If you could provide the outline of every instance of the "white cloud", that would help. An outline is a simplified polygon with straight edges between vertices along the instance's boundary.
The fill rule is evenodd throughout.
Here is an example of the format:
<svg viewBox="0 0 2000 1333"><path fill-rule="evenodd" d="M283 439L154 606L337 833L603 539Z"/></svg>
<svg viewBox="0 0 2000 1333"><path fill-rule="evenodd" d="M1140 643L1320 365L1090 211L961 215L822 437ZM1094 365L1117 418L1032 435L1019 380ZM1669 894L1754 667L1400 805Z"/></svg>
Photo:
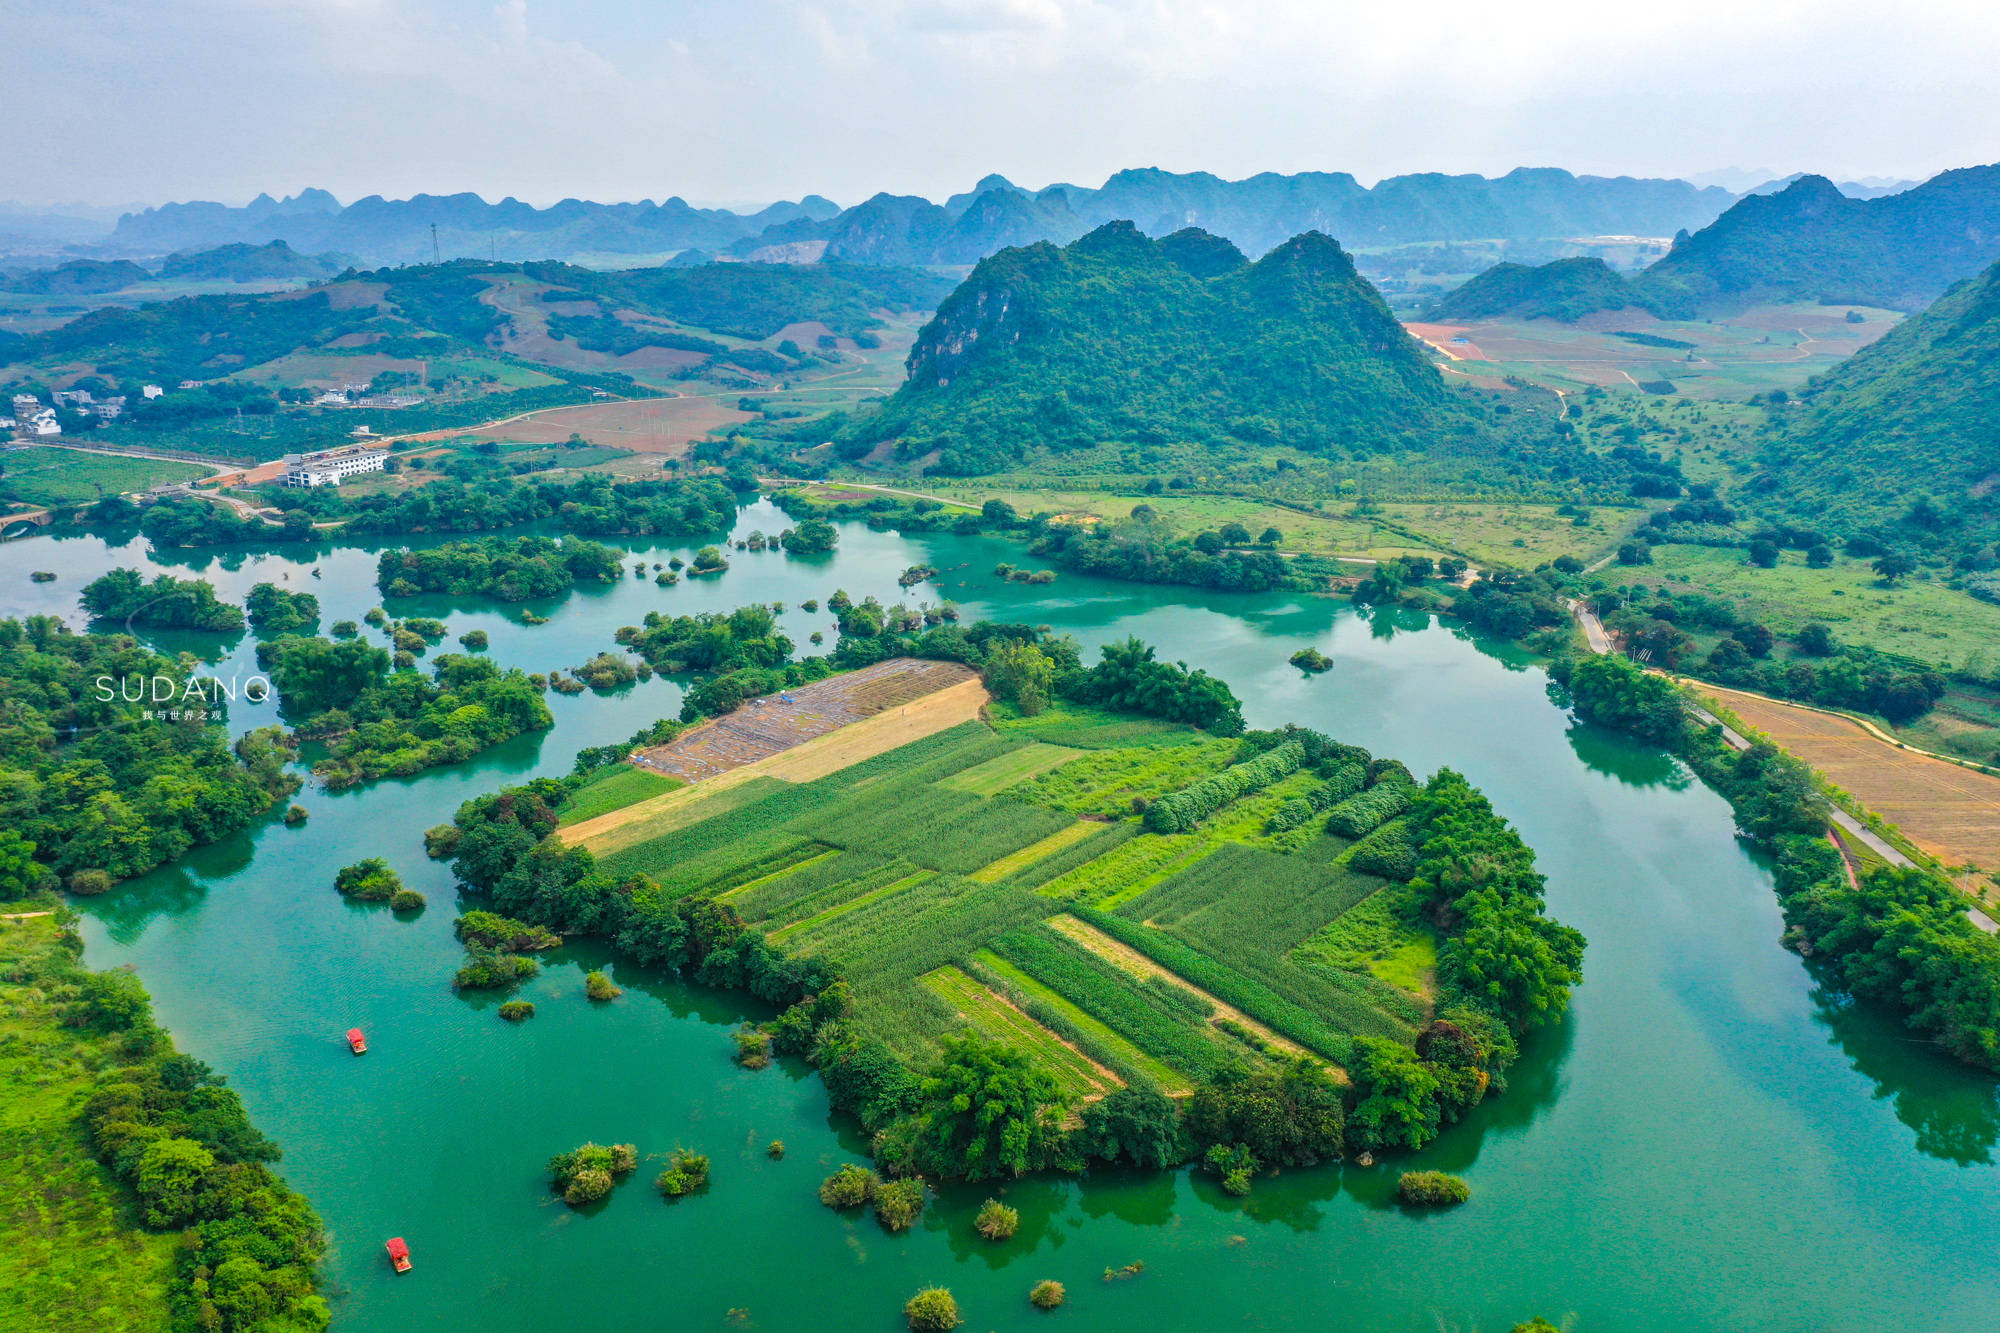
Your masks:
<svg viewBox="0 0 2000 1333"><path fill-rule="evenodd" d="M183 0L3 0L11 51L34 51L46 76L35 98L13 98L0 148L0 194L52 198L236 197L319 182L343 195L476 189L490 196L766 198L820 191L848 201L880 188L941 195L995 169L1025 183L1097 179L1123 166L1156 165L1239 176L1259 170L1502 171L1519 163L1657 175L1747 162L1855 174L1914 174L1999 156L2000 7L1918 0L1887 14L1875 0L1691 0L1645 8L1556 0L1452 8L1291 0L742 0Z"/></svg>

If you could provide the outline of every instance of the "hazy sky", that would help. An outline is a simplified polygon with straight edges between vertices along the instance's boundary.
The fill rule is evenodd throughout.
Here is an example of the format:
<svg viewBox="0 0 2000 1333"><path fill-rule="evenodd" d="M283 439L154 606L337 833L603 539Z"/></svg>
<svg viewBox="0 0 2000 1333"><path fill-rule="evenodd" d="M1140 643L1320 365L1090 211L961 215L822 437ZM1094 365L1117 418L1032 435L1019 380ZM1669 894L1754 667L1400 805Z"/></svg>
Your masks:
<svg viewBox="0 0 2000 1333"><path fill-rule="evenodd" d="M11 88L0 123L0 199L107 203L284 194L312 184L343 198L468 190L547 203L566 196L731 203L823 193L846 205L880 189L942 197L995 170L1022 184L1099 183L1111 170L1145 164L1238 177L1259 171L1348 170L1365 180L1416 170L1498 173L1521 163L1605 174L1680 175L1729 166L1914 177L2000 157L2000 4L1910 0L1676 0L1647 5L1551 0L1479 5L1148 0L30 0L0 0L0 40Z"/></svg>

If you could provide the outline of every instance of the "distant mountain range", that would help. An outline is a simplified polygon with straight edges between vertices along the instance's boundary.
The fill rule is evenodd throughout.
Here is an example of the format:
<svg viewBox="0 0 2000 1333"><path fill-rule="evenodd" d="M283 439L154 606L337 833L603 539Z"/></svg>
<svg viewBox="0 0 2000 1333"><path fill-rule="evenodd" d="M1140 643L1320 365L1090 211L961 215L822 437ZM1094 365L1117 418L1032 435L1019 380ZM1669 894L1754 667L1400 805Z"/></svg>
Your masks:
<svg viewBox="0 0 2000 1333"><path fill-rule="evenodd" d="M1505 316L1575 319L1594 311L1638 306L1666 318L1684 318L1766 302L1811 301L1913 310L1928 305L1951 285L2000 258L2000 164L1949 171L1899 194L1867 199L1850 198L1823 176L1802 176L1774 194L1746 195L1706 228L1678 238L1667 256L1630 278L1568 261L1532 268L1506 264L1481 274L1441 301L1430 313L1440 320Z"/></svg>
<svg viewBox="0 0 2000 1333"><path fill-rule="evenodd" d="M559 259L660 254L691 248L741 258L808 260L823 257L868 264L968 265L1007 246L1045 240L1066 243L1109 220L1129 220L1153 236L1197 225L1256 255L1307 229L1334 235L1350 248L1461 240L1617 235L1666 236L1712 222L1737 196L1677 180L1576 176L1558 169L1518 169L1498 178L1422 174L1393 177L1366 188L1348 173L1263 174L1239 181L1149 168L1119 172L1097 189L1063 183L1030 192L997 175L940 204L916 197L881 194L845 210L819 195L745 214L692 207L681 199L611 205L569 199L543 210L510 198L491 204L472 194L388 200L375 195L344 206L323 189L276 200L265 194L242 208L202 202L171 204L123 216L105 244L128 256L282 239L298 252L341 251L374 263L411 263L432 258L432 225L443 258Z"/></svg>
<svg viewBox="0 0 2000 1333"><path fill-rule="evenodd" d="M109 294L162 280L244 282L326 278L354 265L353 255L300 255L281 240L261 245L234 243L207 250L172 253L160 263L157 273L129 260L76 259L48 268L24 268L0 273L0 292L49 297L78 297Z"/></svg>

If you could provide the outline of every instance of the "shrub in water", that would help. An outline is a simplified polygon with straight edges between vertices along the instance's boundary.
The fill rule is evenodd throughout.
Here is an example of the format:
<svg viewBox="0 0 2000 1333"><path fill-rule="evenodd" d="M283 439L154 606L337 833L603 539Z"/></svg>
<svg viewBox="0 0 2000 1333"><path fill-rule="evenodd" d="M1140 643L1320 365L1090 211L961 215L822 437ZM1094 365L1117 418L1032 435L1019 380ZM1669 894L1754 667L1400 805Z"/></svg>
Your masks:
<svg viewBox="0 0 2000 1333"><path fill-rule="evenodd" d="M819 1191L820 1202L831 1208L842 1209L862 1206L872 1201L880 1187L880 1179L873 1170L858 1165L850 1164L842 1167L824 1180Z"/></svg>
<svg viewBox="0 0 2000 1333"><path fill-rule="evenodd" d="M622 989L617 986L601 971L594 970L586 975L585 988L587 997L594 1001L609 1001L622 995Z"/></svg>
<svg viewBox="0 0 2000 1333"><path fill-rule="evenodd" d="M670 1156L668 1167L657 1178L656 1183L664 1195L670 1198L682 1197L706 1186L709 1176L710 1159L706 1156L689 1150L676 1148Z"/></svg>
<svg viewBox="0 0 2000 1333"><path fill-rule="evenodd" d="M1405 1172L1399 1180L1399 1195L1405 1203L1422 1207L1449 1207L1461 1204L1470 1198L1469 1184L1459 1177L1438 1171Z"/></svg>
<svg viewBox="0 0 2000 1333"><path fill-rule="evenodd" d="M1039 1310L1053 1310L1062 1305L1066 1298L1066 1289L1062 1283L1052 1280L1044 1280L1035 1284L1029 1295L1030 1302Z"/></svg>
<svg viewBox="0 0 2000 1333"><path fill-rule="evenodd" d="M420 911L426 906L426 898L419 892L408 889L400 889L392 895L390 902L392 910L399 913L408 913Z"/></svg>
<svg viewBox="0 0 2000 1333"><path fill-rule="evenodd" d="M1009 1239L1015 1235L1019 1224L1019 1210L1001 1204L998 1200L989 1198L982 1205L975 1219L975 1230L985 1239L996 1241Z"/></svg>
<svg viewBox="0 0 2000 1333"><path fill-rule="evenodd" d="M904 1310L909 1328L915 1333L947 1333L961 1322L955 1299L947 1289L934 1287L920 1290L906 1303Z"/></svg>
<svg viewBox="0 0 2000 1333"><path fill-rule="evenodd" d="M343 868L336 873L335 887L342 895L356 901L375 902L389 902L403 887L397 875L382 858L370 858Z"/></svg>
<svg viewBox="0 0 2000 1333"><path fill-rule="evenodd" d="M925 1207L926 1189L921 1178L910 1177L881 1184L874 1193L875 1214L879 1223L890 1231L905 1231L920 1217Z"/></svg>
<svg viewBox="0 0 2000 1333"><path fill-rule="evenodd" d="M503 1003L499 1008L499 1016L508 1021L518 1023L534 1016L535 1006L532 1002L515 1000Z"/></svg>
<svg viewBox="0 0 2000 1333"><path fill-rule="evenodd" d="M107 893L114 883L108 872L98 869L88 869L75 872L69 878L67 886L71 894L79 896L95 896Z"/></svg>
<svg viewBox="0 0 2000 1333"><path fill-rule="evenodd" d="M599 1200L608 1195L618 1177L628 1173L637 1165L636 1148L632 1144L601 1145L588 1142L573 1150L556 1155L548 1164L552 1188L560 1191L571 1206L578 1206Z"/></svg>

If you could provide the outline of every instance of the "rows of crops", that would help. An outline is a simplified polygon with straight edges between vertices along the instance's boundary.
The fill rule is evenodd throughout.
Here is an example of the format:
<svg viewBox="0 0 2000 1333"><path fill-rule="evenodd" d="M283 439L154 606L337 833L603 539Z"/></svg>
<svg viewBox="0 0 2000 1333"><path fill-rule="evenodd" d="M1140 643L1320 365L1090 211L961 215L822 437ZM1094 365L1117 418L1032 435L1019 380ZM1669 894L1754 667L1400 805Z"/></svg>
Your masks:
<svg viewBox="0 0 2000 1333"><path fill-rule="evenodd" d="M967 723L807 783L757 779L657 818L668 831L602 855L610 874L648 873L670 892L717 896L788 950L837 962L855 992L855 1023L919 1065L942 1035L965 1022L1023 1045L1075 1090L1103 1091L1112 1076L1182 1092L1257 1046L1223 1031L1203 996L1167 979L1137 975L1046 923L1067 909L1167 972L1300 1046L1341 1062L1355 1033L1410 1041L1423 1014L1423 953L1403 949L1394 919L1374 919L1351 940L1334 931L1342 916L1384 883L1343 864L1351 845L1311 821L1272 820L1291 801L1331 806L1344 791L1289 744L1234 767L1241 746L1180 727L1146 727L1116 745L1126 722L1072 709L1057 720L1068 740L1031 732L1042 720ZM1203 788L1193 833L1145 833L1134 810L1229 771L1231 777Z"/></svg>
<svg viewBox="0 0 2000 1333"><path fill-rule="evenodd" d="M1092 830L1080 840L1041 857L1009 876L1009 881L1024 888L1038 888L1109 853L1140 832L1136 821L1124 820L1110 823L1094 824L1078 821L1082 826Z"/></svg>
<svg viewBox="0 0 2000 1333"><path fill-rule="evenodd" d="M946 779L945 785L978 796L989 796L1077 759L1082 752L1072 748L1033 741Z"/></svg>
<svg viewBox="0 0 2000 1333"><path fill-rule="evenodd" d="M1034 1020L1125 1083L1150 1082L1171 1095L1191 1092L1195 1084L1179 1071L1139 1048L1119 1031L1090 1014L1059 993L991 951L982 951L968 961L965 968L986 986L1007 999Z"/></svg>
<svg viewBox="0 0 2000 1333"><path fill-rule="evenodd" d="M1089 838L1104 826L1090 822L1074 821L1066 824L1047 836L983 867L970 877L984 881L994 881L1012 878L1048 857Z"/></svg>
<svg viewBox="0 0 2000 1333"><path fill-rule="evenodd" d="M1028 1016L1002 999L959 968L946 966L923 977L923 985L962 1015L976 1029L991 1039L1006 1040L1031 1053L1065 1090L1080 1098L1107 1090L1110 1082L1081 1056Z"/></svg>
<svg viewBox="0 0 2000 1333"><path fill-rule="evenodd" d="M1185 738L1150 746L1097 751L1011 788L1010 795L1075 814L1130 814L1135 800L1151 801L1190 785L1227 764L1238 748L1234 741L1209 739L1190 732Z"/></svg>
<svg viewBox="0 0 2000 1333"><path fill-rule="evenodd" d="M1143 983L1041 923L995 940L990 951L1128 1039L1137 1048L1197 1080L1209 1076L1228 1056L1214 1040L1206 1017L1195 1008L1199 998L1169 985ZM1177 1000L1168 992L1176 992L1186 1000Z"/></svg>

